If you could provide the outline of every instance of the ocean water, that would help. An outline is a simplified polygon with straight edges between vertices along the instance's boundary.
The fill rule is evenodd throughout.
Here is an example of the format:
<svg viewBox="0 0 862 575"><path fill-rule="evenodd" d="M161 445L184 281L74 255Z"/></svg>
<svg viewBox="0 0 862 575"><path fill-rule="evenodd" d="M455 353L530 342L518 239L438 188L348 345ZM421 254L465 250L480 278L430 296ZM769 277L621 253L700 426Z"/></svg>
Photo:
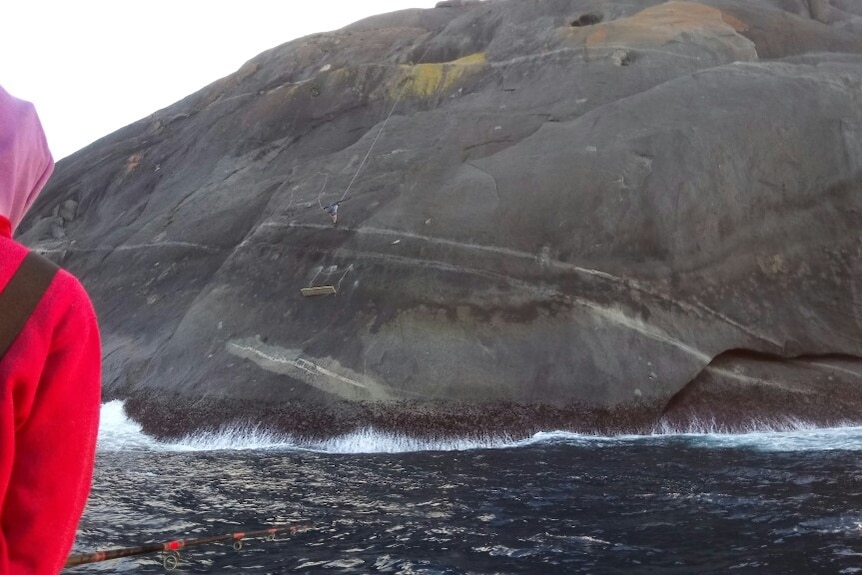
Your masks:
<svg viewBox="0 0 862 575"><path fill-rule="evenodd" d="M745 434L675 433L671 430L651 436L597 437L549 431L523 440L503 437L441 439L429 441L365 431L323 442L306 442L256 429L231 429L166 445L146 436L123 414L121 402L104 405L93 491L79 529L75 553L259 529L296 523L308 524L310 530L273 541L250 539L237 551L228 543L183 549L176 573L230 573L571 574L806 573L862 574L862 427L818 429L792 423L787 431L768 429ZM165 573L159 554L78 566L67 573Z"/></svg>

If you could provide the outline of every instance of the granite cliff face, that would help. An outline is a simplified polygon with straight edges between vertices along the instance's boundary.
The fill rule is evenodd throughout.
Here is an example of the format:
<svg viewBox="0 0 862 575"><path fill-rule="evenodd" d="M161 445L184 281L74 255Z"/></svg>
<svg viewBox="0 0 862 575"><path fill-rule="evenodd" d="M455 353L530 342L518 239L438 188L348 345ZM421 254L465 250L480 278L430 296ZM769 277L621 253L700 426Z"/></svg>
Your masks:
<svg viewBox="0 0 862 575"><path fill-rule="evenodd" d="M243 419L304 435L333 435L365 425L414 433L522 433L551 428L599 431L642 431L706 420L728 430L760 421L799 419L823 424L862 420L862 9L855 0L705 0L699 3L634 0L494 0L479 3L443 2L437 9L400 11L285 44L252 59L241 70L65 159L22 228L22 239L78 274L92 295L103 326L106 395L126 398L129 411L153 434L168 436ZM336 295L303 298L301 287L335 285ZM320 208L343 198L336 228Z"/></svg>

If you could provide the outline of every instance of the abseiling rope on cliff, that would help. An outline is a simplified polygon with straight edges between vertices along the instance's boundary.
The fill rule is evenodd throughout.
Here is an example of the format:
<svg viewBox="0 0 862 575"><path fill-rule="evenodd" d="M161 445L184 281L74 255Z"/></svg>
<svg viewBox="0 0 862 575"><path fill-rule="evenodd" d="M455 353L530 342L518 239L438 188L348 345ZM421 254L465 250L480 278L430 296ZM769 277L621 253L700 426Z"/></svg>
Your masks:
<svg viewBox="0 0 862 575"><path fill-rule="evenodd" d="M393 105L384 120L356 171L345 189L340 199L336 202L323 206L320 200L324 193L326 182L325 180L322 189L318 196L317 201L321 208L331 216L333 225L337 225L337 212L339 204L345 201L352 187L369 158L373 150L381 136L388 122L394 113L408 85L412 80L412 75L403 81L401 87ZM419 59L413 66L420 66L431 47L430 42Z"/></svg>

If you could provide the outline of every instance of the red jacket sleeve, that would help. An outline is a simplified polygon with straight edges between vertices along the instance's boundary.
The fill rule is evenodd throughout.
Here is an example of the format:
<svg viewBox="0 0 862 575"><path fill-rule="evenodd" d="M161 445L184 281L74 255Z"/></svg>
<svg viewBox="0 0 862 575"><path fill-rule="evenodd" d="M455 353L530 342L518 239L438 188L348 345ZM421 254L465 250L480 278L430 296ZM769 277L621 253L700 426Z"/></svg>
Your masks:
<svg viewBox="0 0 862 575"><path fill-rule="evenodd" d="M82 286L72 275L60 270L20 335L0 363L0 496L3 502L0 523L0 575L56 575L62 569L75 537L77 525L90 490L100 407L101 354L98 327L91 303Z"/></svg>

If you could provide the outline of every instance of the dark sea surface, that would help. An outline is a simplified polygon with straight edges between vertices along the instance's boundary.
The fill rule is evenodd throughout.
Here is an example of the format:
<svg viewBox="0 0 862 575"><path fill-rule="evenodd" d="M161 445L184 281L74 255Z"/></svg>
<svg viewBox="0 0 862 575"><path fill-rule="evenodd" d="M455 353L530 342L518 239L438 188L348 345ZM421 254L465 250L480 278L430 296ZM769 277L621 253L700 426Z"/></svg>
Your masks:
<svg viewBox="0 0 862 575"><path fill-rule="evenodd" d="M523 574L862 573L862 428L817 429L726 435L704 433L608 438L548 432L523 441L495 439L430 443L367 432L312 445L253 431L230 430L217 436L191 438L176 445L158 444L123 417L119 402L105 405L93 491L79 530L76 552L253 530L296 523L308 524L312 529L273 541L250 539L239 552L222 543L184 549L176 573L280 573ZM75 567L66 573L165 573L157 554Z"/></svg>

